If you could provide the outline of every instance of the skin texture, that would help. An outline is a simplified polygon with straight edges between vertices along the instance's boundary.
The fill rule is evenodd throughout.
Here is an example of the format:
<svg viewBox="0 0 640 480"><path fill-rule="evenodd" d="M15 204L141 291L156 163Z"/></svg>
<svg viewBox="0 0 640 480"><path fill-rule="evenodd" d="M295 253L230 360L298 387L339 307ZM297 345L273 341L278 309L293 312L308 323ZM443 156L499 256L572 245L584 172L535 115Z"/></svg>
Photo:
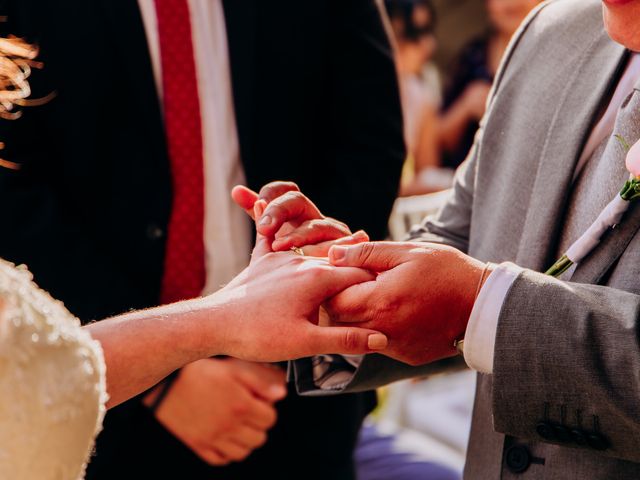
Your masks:
<svg viewBox="0 0 640 480"><path fill-rule="evenodd" d="M452 248L433 244L380 242L359 244L354 246L333 247L329 254L332 264L345 267L355 266L379 273L376 279L350 288L339 294L328 302L327 309L335 325L356 325L369 328L378 328L389 337L389 347L381 353L398 360L413 365L421 365L457 354L454 344L455 340L463 338L475 299L475 294L483 274L484 264Z"/></svg>
<svg viewBox="0 0 640 480"><path fill-rule="evenodd" d="M274 403L286 397L285 372L275 367L230 358L222 360L216 359L201 360L185 366L156 412L156 418L161 423L203 460L212 465L225 465L233 461L240 461L266 442L268 430L275 424L277 416Z"/></svg>
<svg viewBox="0 0 640 480"><path fill-rule="evenodd" d="M361 268L372 272L373 278L345 290L324 303L333 325L373 328L384 333L388 339L388 347L380 352L398 360L414 365L419 365L455 355L454 341L463 338L480 283L486 275L485 265L453 248L432 244L379 242L350 245L333 245L328 252L331 264L344 268ZM311 201L302 194L288 195L286 184L277 182L266 186L262 190L271 201L256 219L258 232L274 244L277 234L293 218L299 225L305 225L304 211L314 218L320 213ZM314 241L330 241L342 231L334 222L315 219ZM257 199L260 195L253 193L252 198ZM295 230L288 235L299 233Z"/></svg>
<svg viewBox="0 0 640 480"><path fill-rule="evenodd" d="M640 0L634 0L623 2L610 0L612 1L603 1L603 14L605 27L610 37L615 41L623 45L634 52L640 52Z"/></svg>
<svg viewBox="0 0 640 480"><path fill-rule="evenodd" d="M94 338L101 342L107 366L107 383L110 396L109 407L114 406L155 385L173 371L191 362L218 355L225 355L256 362L276 362L324 353L339 353L359 354L380 350L386 347L386 338L377 332L359 329L328 328L317 326L320 306L341 291L357 283L372 280L372 274L361 269L332 267L326 259L306 258L289 253L272 253L267 239L259 235L251 265L223 289L210 296L128 314L92 324L86 327Z"/></svg>

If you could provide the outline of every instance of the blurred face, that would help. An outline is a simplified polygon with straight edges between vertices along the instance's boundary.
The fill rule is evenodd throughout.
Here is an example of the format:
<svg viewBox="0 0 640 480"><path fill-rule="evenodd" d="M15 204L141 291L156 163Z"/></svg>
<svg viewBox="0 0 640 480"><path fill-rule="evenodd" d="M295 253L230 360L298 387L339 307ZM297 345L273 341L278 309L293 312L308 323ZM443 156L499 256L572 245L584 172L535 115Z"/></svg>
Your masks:
<svg viewBox="0 0 640 480"><path fill-rule="evenodd" d="M435 37L432 30L432 20L430 12L426 7L418 6L413 13L413 23L417 34L412 38L407 38L402 31L402 25L395 25L398 36L399 53L401 57L400 62L403 70L413 73L418 73L427 61L431 59L435 51L436 45Z"/></svg>
<svg viewBox="0 0 640 480"><path fill-rule="evenodd" d="M513 35L521 23L527 15L535 6L539 4L541 0L487 0L487 7L491 22L498 32L508 35Z"/></svg>
<svg viewBox="0 0 640 480"><path fill-rule="evenodd" d="M640 52L640 0L603 0L603 8L605 27L610 37L615 41L635 52Z"/></svg>

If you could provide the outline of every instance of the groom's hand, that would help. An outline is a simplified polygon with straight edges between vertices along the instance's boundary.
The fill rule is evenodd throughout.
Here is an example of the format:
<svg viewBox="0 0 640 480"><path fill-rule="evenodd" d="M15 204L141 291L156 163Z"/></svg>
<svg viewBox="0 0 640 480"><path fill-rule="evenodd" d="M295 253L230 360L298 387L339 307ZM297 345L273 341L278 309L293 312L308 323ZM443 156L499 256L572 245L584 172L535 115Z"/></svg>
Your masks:
<svg viewBox="0 0 640 480"><path fill-rule="evenodd" d="M337 220L324 216L313 202L301 193L297 185L291 182L272 182L261 189L259 194L243 186L238 186L233 189L232 194L233 199L255 220L258 232L271 240L273 251L285 251L294 247L303 248L305 254L310 256L325 257L330 247L334 245L350 245L368 241L370 237L363 231L352 233L348 226ZM256 215L254 207L257 203L264 204L264 213Z"/></svg>
<svg viewBox="0 0 640 480"><path fill-rule="evenodd" d="M479 286L485 270L482 263L450 247L417 243L365 243L353 246L332 248L329 254L330 262L337 266L363 268L378 274L375 280L350 287L328 302L327 307L334 325L355 326L372 329L386 334L388 338L388 348L380 353L413 365L419 365L455 355L454 341L463 338Z"/></svg>

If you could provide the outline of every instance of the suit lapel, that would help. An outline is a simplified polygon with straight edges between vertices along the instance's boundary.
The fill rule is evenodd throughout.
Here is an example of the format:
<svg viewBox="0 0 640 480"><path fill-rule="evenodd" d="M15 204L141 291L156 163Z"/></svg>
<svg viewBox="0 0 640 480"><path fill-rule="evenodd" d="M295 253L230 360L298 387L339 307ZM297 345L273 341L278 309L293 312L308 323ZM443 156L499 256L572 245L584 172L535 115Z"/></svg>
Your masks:
<svg viewBox="0 0 640 480"><path fill-rule="evenodd" d="M170 170L166 141L163 115L156 84L144 24L137 0L95 0L103 17L99 20L107 26L108 48L114 52L110 57L114 63L112 74L115 78L110 87L119 92L118 95L129 111L136 116L129 127L123 120L121 128L132 128L137 132L128 138L133 143L129 147L131 151L142 152L136 157L136 161L147 164L150 168L154 168L164 178L166 185L170 184L169 174ZM108 71L108 67L102 70Z"/></svg>
<svg viewBox="0 0 640 480"><path fill-rule="evenodd" d="M571 278L571 282L598 284L622 255L640 228L640 205L634 203L624 217L620 224L616 228L609 231L603 238L601 242L592 253L581 263L577 267Z"/></svg>
<svg viewBox="0 0 640 480"><path fill-rule="evenodd" d="M572 62L567 62L568 80L559 96L558 106L549 126L533 188L532 199L527 212L522 238L517 257L517 264L539 271L548 267L553 258L561 224L558 220L564 217L569 190L576 164L586 140L594 125L596 117L619 75L627 57L625 49L609 39L604 31L599 31L581 57Z"/></svg>
<svg viewBox="0 0 640 480"><path fill-rule="evenodd" d="M162 114L146 35L140 9L136 0L98 0L105 17L105 23L110 24L111 40L112 47L117 53L119 64L114 67L115 75L123 77L122 84L134 94L131 98L135 103L136 115L147 117L139 120L146 122L151 121L159 127L160 138L164 137Z"/></svg>

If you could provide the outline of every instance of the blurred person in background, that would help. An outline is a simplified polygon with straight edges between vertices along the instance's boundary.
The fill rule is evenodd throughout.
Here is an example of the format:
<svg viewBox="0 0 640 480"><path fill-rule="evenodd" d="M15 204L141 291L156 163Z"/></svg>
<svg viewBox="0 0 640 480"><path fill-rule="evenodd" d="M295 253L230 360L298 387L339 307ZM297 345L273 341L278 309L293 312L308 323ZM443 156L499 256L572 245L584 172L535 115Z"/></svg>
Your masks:
<svg viewBox="0 0 640 480"><path fill-rule="evenodd" d="M366 230L374 238L383 238L405 155L397 77L381 16L375 0L300 2L180 0L8 0L2 3L6 31L37 42L43 67L31 76L33 99L56 93L47 104L23 110L20 121L0 123L4 157L18 168L0 170L0 204L8 206L0 246L0 256L29 266L41 285L84 322L124 312L215 292L247 264L252 240L250 225L228 196L232 185L246 182L255 188L276 178L293 178L314 195L324 210ZM362 421L376 403L374 392L329 398L299 398L286 389L284 371L273 375L273 366L218 358L191 363L150 392L110 410L88 471L88 479L171 478L203 479L296 478L304 468L307 478L354 479L353 451Z"/></svg>
<svg viewBox="0 0 640 480"><path fill-rule="evenodd" d="M438 143L438 116L441 100L439 73L431 61L437 46L436 38L434 34L436 13L431 0L385 0L385 6L390 19L397 46L397 66L400 78L405 132L408 149L408 157L403 174L401 192L403 196L428 193L446 188L451 185L452 177L451 173L440 169L440 155Z"/></svg>
<svg viewBox="0 0 640 480"><path fill-rule="evenodd" d="M444 98L444 109L441 116L440 133L440 146L442 150L442 160L443 166L453 169L457 168L465 159L472 145L480 120L485 113L486 103L493 80L511 38L527 15L542 0L486 0L486 5L492 27L485 35L470 42L460 55L456 65Z"/></svg>

